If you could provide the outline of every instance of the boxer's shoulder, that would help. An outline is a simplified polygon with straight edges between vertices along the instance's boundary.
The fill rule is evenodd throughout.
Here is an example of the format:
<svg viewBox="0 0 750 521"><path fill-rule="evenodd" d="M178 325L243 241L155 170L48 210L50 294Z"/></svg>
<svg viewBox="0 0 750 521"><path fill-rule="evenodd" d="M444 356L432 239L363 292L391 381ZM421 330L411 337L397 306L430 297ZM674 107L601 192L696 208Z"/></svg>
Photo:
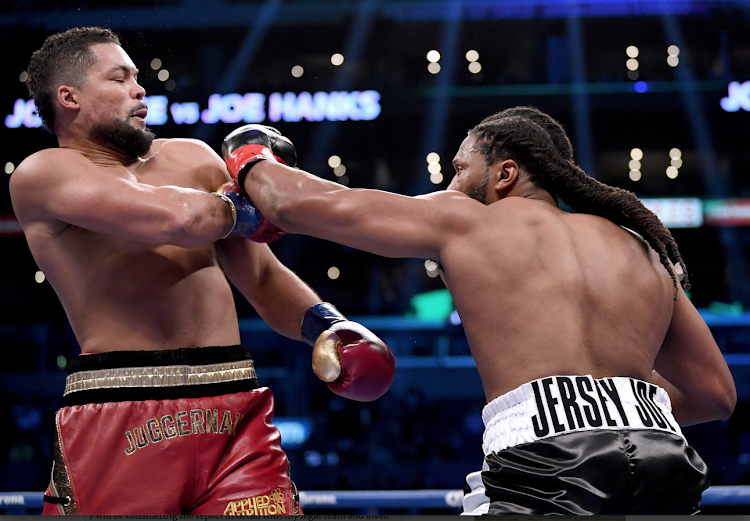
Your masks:
<svg viewBox="0 0 750 521"><path fill-rule="evenodd" d="M172 139L158 139L153 142L151 149L145 158L147 162L154 161L161 168L179 171L185 176L196 176L206 183L210 190L214 190L229 180L223 160L215 151L204 142L196 139L184 138L176 138Z"/></svg>
<svg viewBox="0 0 750 521"><path fill-rule="evenodd" d="M12 179L16 179L30 177L41 174L50 170L65 170L66 165L71 164L79 164L82 162L91 162L80 153L74 150L65 148L50 148L38 151L25 158L14 171Z"/></svg>
<svg viewBox="0 0 750 521"><path fill-rule="evenodd" d="M171 138L169 139L155 139L152 144L146 159L153 157L159 154L168 156L170 159L191 160L197 159L206 161L218 156L206 143L200 140L189 138Z"/></svg>
<svg viewBox="0 0 750 521"><path fill-rule="evenodd" d="M560 210L550 205L538 200L524 197L514 196L501 199L488 206L494 211L509 215L525 216L527 218L540 218L559 214Z"/></svg>
<svg viewBox="0 0 750 521"><path fill-rule="evenodd" d="M51 148L38 151L24 159L13 172L9 182L9 189L14 213L19 222L24 226L32 222L47 218L45 207L50 194L55 194L61 182L74 176L78 172L93 167L92 163L80 153L74 150L59 148Z"/></svg>
<svg viewBox="0 0 750 521"><path fill-rule="evenodd" d="M9 184L11 196L14 205L21 204L21 201L29 198L34 199L44 193L47 188L51 187L58 181L83 170L94 167L93 163L80 153L74 150L59 148L51 148L38 151L25 158L14 171Z"/></svg>
<svg viewBox="0 0 750 521"><path fill-rule="evenodd" d="M427 201L436 204L436 208L450 216L454 219L462 217L471 219L472 216L481 215L485 213L488 206L483 204L478 201L459 191L448 189L414 197L415 200Z"/></svg>

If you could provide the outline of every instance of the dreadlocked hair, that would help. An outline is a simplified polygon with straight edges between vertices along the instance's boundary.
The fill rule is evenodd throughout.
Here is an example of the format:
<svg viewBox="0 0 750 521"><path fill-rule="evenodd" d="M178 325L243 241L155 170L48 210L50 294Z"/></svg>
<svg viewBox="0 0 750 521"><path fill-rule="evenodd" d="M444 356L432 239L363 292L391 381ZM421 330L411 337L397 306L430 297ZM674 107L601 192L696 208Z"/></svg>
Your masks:
<svg viewBox="0 0 750 521"><path fill-rule="evenodd" d="M491 119L499 119L514 116L519 116L531 121L547 131L548 134L559 154L563 159L573 161L573 147L564 129L560 123L545 113L534 107L526 106L516 106L504 110L484 120L483 123Z"/></svg>
<svg viewBox="0 0 750 521"><path fill-rule="evenodd" d="M682 283L686 290L690 288L687 269L671 234L654 213L647 209L634 193L601 182L586 174L572 159L572 147L561 126L554 119L540 111L529 112L527 106L514 113L513 109L487 117L468 132L477 138L477 147L488 166L505 159L513 159L528 173L531 181L554 196L559 195L562 200L576 211L600 216L640 234L658 254L661 262L670 274L675 290L675 300L678 294L678 281L671 262L680 265L684 277Z"/></svg>

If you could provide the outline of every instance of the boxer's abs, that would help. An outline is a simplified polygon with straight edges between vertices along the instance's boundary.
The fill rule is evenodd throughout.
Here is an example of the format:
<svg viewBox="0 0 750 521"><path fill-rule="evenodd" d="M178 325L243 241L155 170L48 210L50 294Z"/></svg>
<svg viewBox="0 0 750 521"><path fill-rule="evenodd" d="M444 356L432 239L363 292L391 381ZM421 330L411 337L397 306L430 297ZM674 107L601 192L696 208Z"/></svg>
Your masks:
<svg viewBox="0 0 750 521"><path fill-rule="evenodd" d="M190 250L173 246L156 246L134 245L102 237L88 237L74 228L52 239L58 246L35 254L39 264L57 293L83 352L174 349L182 347L239 344L239 334L233 296L224 274L217 264L213 247Z"/></svg>

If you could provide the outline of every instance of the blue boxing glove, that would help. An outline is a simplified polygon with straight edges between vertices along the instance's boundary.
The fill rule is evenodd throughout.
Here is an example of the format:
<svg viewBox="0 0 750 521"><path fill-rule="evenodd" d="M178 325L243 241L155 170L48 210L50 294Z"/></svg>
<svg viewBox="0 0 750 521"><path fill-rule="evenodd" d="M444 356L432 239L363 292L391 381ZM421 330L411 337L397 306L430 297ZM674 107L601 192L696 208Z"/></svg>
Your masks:
<svg viewBox="0 0 750 521"><path fill-rule="evenodd" d="M227 202L232 212L233 226L229 233L222 238L246 237L255 242L268 243L276 241L286 233L265 218L246 195L242 193L237 183L234 181L224 184L215 194Z"/></svg>

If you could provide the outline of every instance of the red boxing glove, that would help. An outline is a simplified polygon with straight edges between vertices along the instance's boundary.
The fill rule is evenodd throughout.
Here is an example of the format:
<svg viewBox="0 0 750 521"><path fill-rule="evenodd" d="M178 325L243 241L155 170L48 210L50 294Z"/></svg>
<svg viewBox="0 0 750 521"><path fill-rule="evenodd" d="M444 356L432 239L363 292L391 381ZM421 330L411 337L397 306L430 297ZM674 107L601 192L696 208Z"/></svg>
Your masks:
<svg viewBox="0 0 750 521"><path fill-rule="evenodd" d="M231 231L222 238L246 237L255 242L268 243L278 240L286 233L265 218L255 206L247 195L239 187L234 180L223 185L217 193L232 207L234 225Z"/></svg>
<svg viewBox="0 0 750 521"><path fill-rule="evenodd" d="M269 243L277 241L287 233L272 223L264 218L261 213L261 223L256 231L249 239L255 242L262 243Z"/></svg>
<svg viewBox="0 0 750 521"><path fill-rule="evenodd" d="M310 308L303 319L303 337L308 339L312 331L324 323L331 324L318 335L314 342L312 360L313 370L317 376L328 383L328 387L336 394L353 400L366 402L375 400L384 394L390 387L395 375L395 360L393 354L384 342L361 324L346 320L331 304L323 303Z"/></svg>
<svg viewBox="0 0 750 521"><path fill-rule="evenodd" d="M395 373L395 360L392 353L385 343L361 324L349 321L336 323L320 335L313 349L313 369L317 376L328 383L328 387L336 394L353 400L365 402L372 401L382 396L391 386Z"/></svg>

